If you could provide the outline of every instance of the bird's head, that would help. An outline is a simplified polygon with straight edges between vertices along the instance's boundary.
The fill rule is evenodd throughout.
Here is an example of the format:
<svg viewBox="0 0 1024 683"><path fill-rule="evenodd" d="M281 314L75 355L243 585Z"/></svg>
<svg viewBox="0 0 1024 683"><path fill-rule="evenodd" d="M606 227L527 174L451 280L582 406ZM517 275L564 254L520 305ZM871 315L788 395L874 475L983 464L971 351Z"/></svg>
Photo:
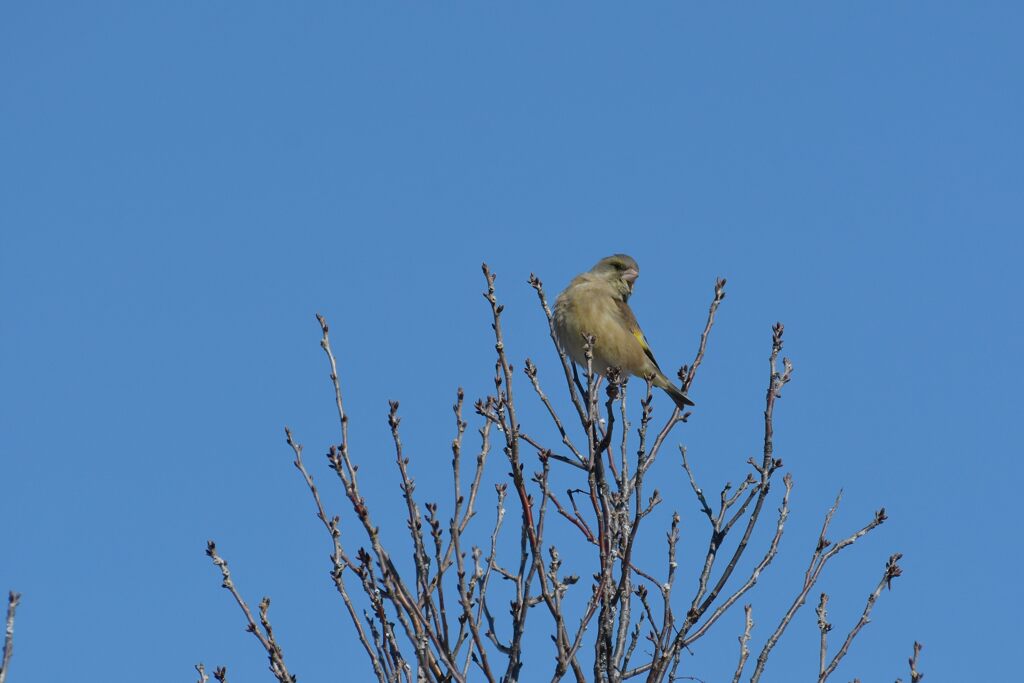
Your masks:
<svg viewBox="0 0 1024 683"><path fill-rule="evenodd" d="M604 258L593 267L590 272L596 276L609 282L625 301L632 293L634 283L639 274L639 267L635 259L625 254L616 254Z"/></svg>

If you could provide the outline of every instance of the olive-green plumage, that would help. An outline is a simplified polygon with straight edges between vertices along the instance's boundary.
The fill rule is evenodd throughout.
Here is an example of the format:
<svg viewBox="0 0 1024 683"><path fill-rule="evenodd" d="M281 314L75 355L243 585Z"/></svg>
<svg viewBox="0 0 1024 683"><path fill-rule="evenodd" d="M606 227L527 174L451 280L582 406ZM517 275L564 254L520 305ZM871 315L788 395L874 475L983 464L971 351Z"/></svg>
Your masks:
<svg viewBox="0 0 1024 683"><path fill-rule="evenodd" d="M584 334L595 336L592 365L594 372L604 375L608 368L617 368L623 373L645 378L650 377L654 385L666 391L680 409L693 404L661 371L628 303L634 283L639 273L639 267L633 258L624 254L615 254L601 260L590 270L577 276L557 298L554 312L555 330L560 344L573 361L585 367Z"/></svg>

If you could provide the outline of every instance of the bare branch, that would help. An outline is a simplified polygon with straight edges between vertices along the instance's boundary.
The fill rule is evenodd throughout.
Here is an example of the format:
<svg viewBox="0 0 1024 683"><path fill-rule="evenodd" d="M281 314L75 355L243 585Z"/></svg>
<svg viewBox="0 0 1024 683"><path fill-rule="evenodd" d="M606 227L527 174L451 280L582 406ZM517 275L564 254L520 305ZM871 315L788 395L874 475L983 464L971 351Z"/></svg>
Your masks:
<svg viewBox="0 0 1024 683"><path fill-rule="evenodd" d="M525 362L524 372L530 380L535 392L538 396L547 410L561 437L564 444L568 447L575 457L579 464L585 464L585 459L570 439L562 422L547 396L543 391L540 385L536 366L528 357ZM565 354L560 349L560 353Z"/></svg>
<svg viewBox="0 0 1024 683"><path fill-rule="evenodd" d="M419 669L438 679L443 675L437 659L441 660L449 670L449 674L459 683L463 680L449 654L445 650L436 629L402 580L380 539L379 529L373 522L367 505L359 490L357 475L358 469L352 462L349 454L347 431L348 420L343 405L336 361L330 345L328 326L323 316L317 315L322 331L321 346L328 358L331 368L331 375L342 432L342 442L337 446L332 446L328 455L331 466L338 476L371 544L375 558L382 572L382 580L387 588L384 595L394 606L409 640L416 645L417 654L423 657L419 662ZM364 592L374 592L377 588L363 580ZM417 585L422 590L422 575L417 573ZM386 618L379 614L383 626L387 632ZM366 571L368 564L363 562L360 566ZM434 614L428 605L427 614ZM434 649L423 646L429 642ZM396 448L400 449L400 441L396 441ZM395 422L392 430L398 430ZM398 460L402 460L399 449Z"/></svg>
<svg viewBox="0 0 1024 683"><path fill-rule="evenodd" d="M891 581L903 573L897 563L902 556L902 553L894 553L888 560L883 574L874 591L869 595L864 609L860 618L848 634L842 645L826 668L824 664L825 658L825 632L832 627L825 622L822 628L821 655L821 669L819 675L819 683L823 683L834 671L840 662L846 655L854 639L860 631L869 621L870 614L883 589L888 586L891 590ZM824 604L827 598L822 592L822 602L819 608L819 627L824 620Z"/></svg>
<svg viewBox="0 0 1024 683"><path fill-rule="evenodd" d="M267 654L270 663L269 668L280 683L295 683L295 677L289 673L284 661L282 651L275 639L267 615L267 611L269 607L269 598L264 597L260 604L260 621L263 627L262 632L254 619L249 607L236 588L231 577L227 562L217 554L215 542L208 541L206 553L220 570L223 578L222 587L229 591L239 606L247 620L247 630L257 638Z"/></svg>
<svg viewBox="0 0 1024 683"><path fill-rule="evenodd" d="M740 646L740 654L738 664L733 679L733 683L738 683L742 675L743 670L750 653L748 646L753 625L752 614L752 606L748 604L744 606L745 620L745 624L743 633L738 639Z"/></svg>
<svg viewBox="0 0 1024 683"><path fill-rule="evenodd" d="M912 683L918 683L925 676L917 671L918 658L921 650L923 649L923 645L915 641L913 647L913 656L908 660L909 662L911 678Z"/></svg>
<svg viewBox="0 0 1024 683"><path fill-rule="evenodd" d="M748 578L737 590L721 603L706 621L695 631L684 640L684 645L688 646L704 635L711 626L744 594L755 585L761 573L772 561L777 554L779 545L784 531L784 527L789 514L789 498L793 484L791 476L787 473L783 480L785 489L777 520L775 533L765 554L755 567Z"/></svg>
<svg viewBox="0 0 1024 683"><path fill-rule="evenodd" d="M661 657L653 661L647 680L652 683L663 679L670 667L674 667L683 647L698 638L747 590L756 582L759 573L774 557L788 510L788 496L792 481L787 477L786 492L775 537L768 551L751 576L743 586L719 607L697 632L688 637L690 630L712 606L734 571L748 544L769 491L771 479L777 469L782 466L782 461L774 457L773 421L775 403L782 387L791 379L792 365L784 358L784 372L778 372L777 361L783 345L783 326L778 322L773 328L771 353L769 359L769 379L764 416L764 444L761 464L750 461L760 477L751 491L750 497L728 523L730 528L743 513L752 498L754 503L743 534L726 567L715 584L709 589L709 580L728 529L723 526L727 504L731 505L727 492L723 489L720 514L715 516L706 500L702 504L712 527L705 559L689 609L677 633ZM709 314L709 329L718 300L719 288L716 286L716 299ZM692 471L688 471L695 494L700 490L692 476ZM668 617L662 631L662 637L667 637ZM671 424L671 419L659 436L659 442ZM698 500L704 495L699 492Z"/></svg>
<svg viewBox="0 0 1024 683"><path fill-rule="evenodd" d="M465 556L461 548L461 534L453 517L451 522L450 533L454 546L457 566L459 601L462 608L461 623L468 627L472 636L472 646L468 648L466 663L462 670L464 678L468 676L469 661L475 658L488 682L495 682L480 629L482 618L480 610L474 616L472 603L473 585L478 587L478 601L482 608L484 604L484 595L486 591L486 577L474 572L474 579L480 583L467 583L466 578ZM492 553L504 512L503 508L504 490L499 492L499 508L498 519L492 537ZM478 557L478 550L474 548L474 555ZM475 646L477 657L472 654Z"/></svg>
<svg viewBox="0 0 1024 683"><path fill-rule="evenodd" d="M698 351L692 364L688 369L684 368L685 372L680 372L683 385L682 389L684 394L688 392L691 387L699 367L703 361L710 333L715 320L715 315L720 304L725 299L725 292L726 278L718 278L715 284L713 301L710 306L705 327L701 335Z"/></svg>
<svg viewBox="0 0 1024 683"><path fill-rule="evenodd" d="M688 462L686 455L686 447L680 446L683 467L687 474L691 488L697 497L701 505L702 511L711 523L714 527L715 523L713 512L702 490L698 485Z"/></svg>
<svg viewBox="0 0 1024 683"><path fill-rule="evenodd" d="M513 486L519 498L522 514L522 551L519 575L523 577L528 561L530 566L524 580L518 583L514 612L512 651L508 672L517 674L522 665L520 644L529 604L529 588L533 578L537 580L542 599L555 623L555 643L559 671L565 671L571 666L579 679L582 675L575 657L569 655L570 646L563 613L559 608L554 593L554 588L547 579L542 554L543 523L534 521L532 498L527 492L519 450L519 426L512 385L512 367L507 359L500 317L505 307L497 302L494 284L496 277L485 264L481 266L488 286L484 296L491 308L498 371L495 381L498 397L497 412L506 440L505 451L510 463ZM541 496L541 509L546 498Z"/></svg>
<svg viewBox="0 0 1024 683"><path fill-rule="evenodd" d="M0 683L4 683L8 672L13 654L13 639L15 616L16 610L20 602L21 594L10 590L8 597L8 601L5 626L5 635L3 652L0 661Z"/></svg>
<svg viewBox="0 0 1024 683"><path fill-rule="evenodd" d="M697 368L702 364L707 348L707 344L719 305L725 297L725 279L720 278L716 280L713 299L710 305L704 329L701 334L698 350L692 364L688 367L684 365L680 370L678 374L682 382L682 392L687 395L695 379ZM668 435L675 426L687 420L690 414L681 412L679 408L675 407L664 426L659 432L644 463L645 469L650 467Z"/></svg>
<svg viewBox="0 0 1024 683"><path fill-rule="evenodd" d="M399 433L399 427L401 419L398 415L399 401L389 401L388 422L395 448L396 462L401 478L401 492L406 503L407 517L407 525L413 545L413 556L416 573L416 583L418 592L417 603L423 605L427 618L433 618L435 631L441 633L436 607L433 602L432 593L428 585L429 579L429 559L426 549L420 512L413 496L415 485L408 472L408 458L404 457L402 443Z"/></svg>
<svg viewBox="0 0 1024 683"><path fill-rule="evenodd" d="M767 641L758 658L757 663L751 682L756 683L762 674L769 655L781 636L805 601L808 594L817 581L825 565L839 552L884 522L886 518L884 508L877 511L873 520L857 531L833 545L825 536L829 523L839 504L841 498L837 497L836 501L826 514L824 523L801 590L775 630Z"/></svg>
<svg viewBox="0 0 1024 683"><path fill-rule="evenodd" d="M827 633L832 629L832 625L827 621L827 605L828 597L826 593L822 592L820 596L819 604L816 610L820 635L819 660L819 681L823 681L827 677L826 668L827 644Z"/></svg>
<svg viewBox="0 0 1024 683"><path fill-rule="evenodd" d="M385 673L380 662L368 640L344 581L344 573L346 569L357 569L343 549L340 539L340 519L336 516L328 517L320 497L319 492L312 477L307 470L302 459L302 445L295 441L289 428L285 427L286 441L295 454L294 466L298 469L311 493L317 511L317 515L331 539L332 545L331 561L332 565L331 577L351 619L361 643L366 651L378 680L382 683L386 682Z"/></svg>

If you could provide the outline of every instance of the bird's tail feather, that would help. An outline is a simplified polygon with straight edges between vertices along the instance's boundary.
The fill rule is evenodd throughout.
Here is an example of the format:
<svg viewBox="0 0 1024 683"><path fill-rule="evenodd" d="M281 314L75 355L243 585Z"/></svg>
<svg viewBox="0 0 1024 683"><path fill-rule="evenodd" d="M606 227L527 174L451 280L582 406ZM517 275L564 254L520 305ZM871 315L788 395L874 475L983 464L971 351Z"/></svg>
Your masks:
<svg viewBox="0 0 1024 683"><path fill-rule="evenodd" d="M685 395L682 391L666 378L665 382L661 387L673 400L679 408L681 410L685 410L686 407L695 405L695 403Z"/></svg>

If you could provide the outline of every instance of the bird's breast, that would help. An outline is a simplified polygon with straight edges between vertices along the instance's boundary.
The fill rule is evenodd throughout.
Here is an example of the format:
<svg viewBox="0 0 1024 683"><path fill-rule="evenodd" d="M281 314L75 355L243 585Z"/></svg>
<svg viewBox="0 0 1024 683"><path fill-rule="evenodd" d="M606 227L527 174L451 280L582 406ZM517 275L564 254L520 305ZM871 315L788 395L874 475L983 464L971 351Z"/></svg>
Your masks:
<svg viewBox="0 0 1024 683"><path fill-rule="evenodd" d="M589 283L580 283L570 286L557 300L554 315L557 336L562 347L575 362L585 367L586 363L583 334L590 334L596 337L593 353L593 369L602 374L610 367L619 367L625 374L646 375L649 362L639 341L626 326L619 309L619 304L611 294Z"/></svg>

